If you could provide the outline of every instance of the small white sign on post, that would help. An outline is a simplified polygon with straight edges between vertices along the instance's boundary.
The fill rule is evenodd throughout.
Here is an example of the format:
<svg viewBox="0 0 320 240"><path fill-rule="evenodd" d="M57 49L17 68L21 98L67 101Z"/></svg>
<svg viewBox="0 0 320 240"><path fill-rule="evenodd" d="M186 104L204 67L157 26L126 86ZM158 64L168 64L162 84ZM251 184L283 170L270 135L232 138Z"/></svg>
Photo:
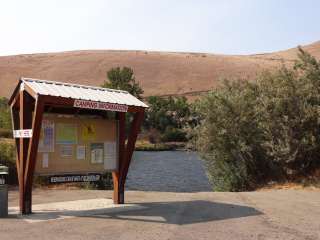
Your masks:
<svg viewBox="0 0 320 240"><path fill-rule="evenodd" d="M13 130L13 137L16 138L31 138L32 136L32 129L23 129L21 130Z"/></svg>

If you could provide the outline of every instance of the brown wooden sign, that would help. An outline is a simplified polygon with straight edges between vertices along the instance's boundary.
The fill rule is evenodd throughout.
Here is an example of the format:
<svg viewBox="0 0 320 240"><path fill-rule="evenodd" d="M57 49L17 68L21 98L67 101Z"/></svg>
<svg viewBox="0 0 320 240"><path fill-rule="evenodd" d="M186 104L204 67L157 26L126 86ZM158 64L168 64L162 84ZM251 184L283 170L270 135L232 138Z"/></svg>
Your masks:
<svg viewBox="0 0 320 240"><path fill-rule="evenodd" d="M123 112L127 112L128 110L128 106L119 104L109 103L98 102L85 100L75 100L74 103L74 107L80 108L91 109L101 110L112 111Z"/></svg>

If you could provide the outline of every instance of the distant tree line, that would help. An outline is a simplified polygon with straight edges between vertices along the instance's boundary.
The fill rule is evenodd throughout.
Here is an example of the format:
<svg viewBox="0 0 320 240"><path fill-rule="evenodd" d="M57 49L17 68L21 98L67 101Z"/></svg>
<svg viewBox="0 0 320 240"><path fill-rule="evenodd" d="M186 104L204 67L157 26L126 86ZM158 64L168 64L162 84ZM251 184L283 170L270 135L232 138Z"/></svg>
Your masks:
<svg viewBox="0 0 320 240"><path fill-rule="evenodd" d="M159 134L158 141L167 142L174 141L178 141L183 142L187 140L187 134L185 127L192 121L191 110L191 106L185 97L170 97L164 98L156 96L151 96L146 98L147 103L149 104L149 108L147 109L146 116L143 126L145 130L156 130ZM151 139L157 137L151 135Z"/></svg>

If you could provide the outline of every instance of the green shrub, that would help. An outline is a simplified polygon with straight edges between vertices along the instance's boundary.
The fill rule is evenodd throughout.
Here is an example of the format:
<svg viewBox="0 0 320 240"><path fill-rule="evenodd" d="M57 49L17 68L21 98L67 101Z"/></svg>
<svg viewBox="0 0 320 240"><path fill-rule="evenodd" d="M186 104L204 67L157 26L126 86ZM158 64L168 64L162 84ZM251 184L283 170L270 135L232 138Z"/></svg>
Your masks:
<svg viewBox="0 0 320 240"><path fill-rule="evenodd" d="M168 126L165 130L161 138L162 141L165 142L183 142L187 140L186 137L186 133L182 130L178 128L173 128L172 126Z"/></svg>
<svg viewBox="0 0 320 240"><path fill-rule="evenodd" d="M8 167L9 167L9 179L8 177L9 184L17 184L17 176L16 165L15 160L16 162L15 151L15 147L12 143L4 142L0 142L0 164L4 165Z"/></svg>
<svg viewBox="0 0 320 240"><path fill-rule="evenodd" d="M0 127L0 138L11 138L13 137L12 132L12 130L10 129L1 129Z"/></svg>
<svg viewBox="0 0 320 240"><path fill-rule="evenodd" d="M45 176L39 175L41 176L34 176L33 183L34 181L35 186L48 186L50 181L50 177L49 176Z"/></svg>
<svg viewBox="0 0 320 240"><path fill-rule="evenodd" d="M289 179L299 176L308 174L314 169L320 167L320 63L300 48L299 59L291 70L285 67L273 73L263 73L256 82L241 81L237 82L226 81L221 87L214 90L197 103L196 110L202 119L196 130L196 136L198 147L207 164L209 174L216 190L226 190L237 191L251 189L265 181L271 180Z"/></svg>
<svg viewBox="0 0 320 240"><path fill-rule="evenodd" d="M10 165L11 164L15 164L15 147L12 143L4 142L0 142L0 161L3 165L4 162Z"/></svg>
<svg viewBox="0 0 320 240"><path fill-rule="evenodd" d="M96 189L101 190L109 190L113 189L113 185L112 174L111 172L105 172L105 173L101 175L101 179L99 181L95 182L89 182L81 183L81 187L85 189L96 190Z"/></svg>
<svg viewBox="0 0 320 240"><path fill-rule="evenodd" d="M264 178L265 168L270 168L265 158L265 153L261 144L263 141L263 131L258 127L260 117L255 110L257 99L257 90L254 85L247 82L225 82L223 87L213 91L206 96L198 105L198 111L204 119L198 127L198 142L203 158L207 161L207 165L210 177L215 186L215 190L228 190L232 191L248 189L253 187L255 183Z"/></svg>
<svg viewBox="0 0 320 240"><path fill-rule="evenodd" d="M4 97L0 97L0 128L5 129L11 129L11 118L10 109L8 105L8 99Z"/></svg>

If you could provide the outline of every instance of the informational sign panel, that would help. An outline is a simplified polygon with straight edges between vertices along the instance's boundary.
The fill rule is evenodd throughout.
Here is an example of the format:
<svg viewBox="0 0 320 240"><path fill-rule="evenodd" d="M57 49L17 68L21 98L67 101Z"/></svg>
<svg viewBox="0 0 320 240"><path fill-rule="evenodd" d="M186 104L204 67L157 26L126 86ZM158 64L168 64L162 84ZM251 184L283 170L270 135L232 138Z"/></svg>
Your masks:
<svg viewBox="0 0 320 240"><path fill-rule="evenodd" d="M72 177L67 181L77 181L94 178L90 174L91 178L86 177L89 173L98 175L104 172L118 169L118 156L117 121L98 118L94 118L91 116L76 116L64 115L48 114L43 117L36 164L35 175L41 175L60 176L52 181L58 182L64 180L61 176Z"/></svg>
<svg viewBox="0 0 320 240"><path fill-rule="evenodd" d="M57 128L56 143L59 144L76 144L77 142L77 124L71 123L57 123Z"/></svg>

